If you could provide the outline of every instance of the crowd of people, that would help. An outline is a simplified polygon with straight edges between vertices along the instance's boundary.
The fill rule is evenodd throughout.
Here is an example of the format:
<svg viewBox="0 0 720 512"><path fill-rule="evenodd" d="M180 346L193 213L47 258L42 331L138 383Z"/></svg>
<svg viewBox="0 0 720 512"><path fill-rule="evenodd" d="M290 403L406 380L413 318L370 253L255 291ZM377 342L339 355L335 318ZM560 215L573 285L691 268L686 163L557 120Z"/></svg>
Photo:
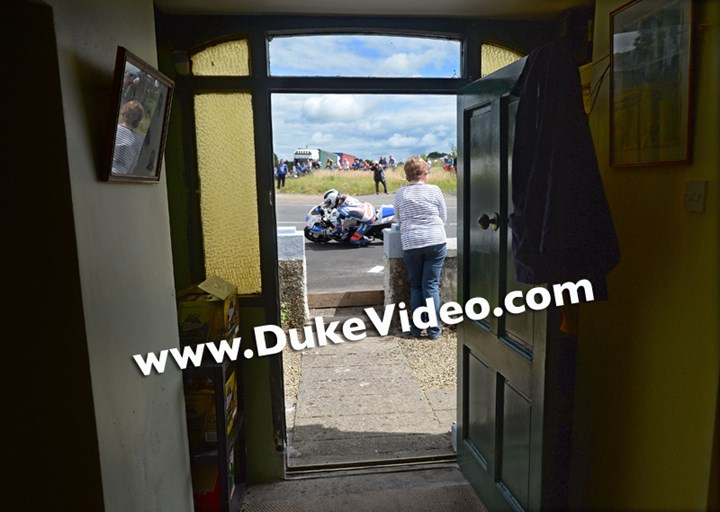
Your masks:
<svg viewBox="0 0 720 512"><path fill-rule="evenodd" d="M380 194L380 186L382 185L384 193L388 194L388 188L385 173L388 169L395 171L397 163L393 155L379 157L374 161L357 158L338 158L334 161L328 157L324 163L318 160L309 159L305 160L297 160L290 166L281 158L273 171L278 190L285 186L285 181L287 177L297 178L305 176L316 170L324 169L333 171L340 170L348 171L352 170L359 171L369 171L373 173L376 194ZM456 166L456 158L448 153L442 160L444 170L455 172ZM428 159L422 160L427 164L428 168L432 165L432 161Z"/></svg>

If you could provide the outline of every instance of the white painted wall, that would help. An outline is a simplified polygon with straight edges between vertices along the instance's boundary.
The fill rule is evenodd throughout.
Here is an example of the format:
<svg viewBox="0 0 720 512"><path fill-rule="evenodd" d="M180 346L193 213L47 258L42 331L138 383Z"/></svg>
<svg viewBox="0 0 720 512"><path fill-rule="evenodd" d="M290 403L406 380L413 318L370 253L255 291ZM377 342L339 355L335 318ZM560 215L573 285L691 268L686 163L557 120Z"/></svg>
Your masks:
<svg viewBox="0 0 720 512"><path fill-rule="evenodd" d="M143 378L131 358L135 354L175 347L178 342L166 188L164 176L160 184L123 184L98 182L98 165L104 148L113 70L117 46L122 45L151 64L157 63L152 0L47 0L53 6L57 41L81 288L97 427L105 511L192 511L192 500L181 376L178 370Z"/></svg>

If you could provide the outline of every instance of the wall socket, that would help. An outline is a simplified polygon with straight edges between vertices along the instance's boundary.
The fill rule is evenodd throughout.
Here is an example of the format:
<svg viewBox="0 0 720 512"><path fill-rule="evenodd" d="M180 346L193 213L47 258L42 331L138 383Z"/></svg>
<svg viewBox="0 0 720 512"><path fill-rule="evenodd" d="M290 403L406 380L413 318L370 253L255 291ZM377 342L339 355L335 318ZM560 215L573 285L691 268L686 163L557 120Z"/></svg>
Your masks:
<svg viewBox="0 0 720 512"><path fill-rule="evenodd" d="M705 199L707 187L707 181L687 181L685 188L685 198L684 200L685 210L689 212L703 212L705 208Z"/></svg>

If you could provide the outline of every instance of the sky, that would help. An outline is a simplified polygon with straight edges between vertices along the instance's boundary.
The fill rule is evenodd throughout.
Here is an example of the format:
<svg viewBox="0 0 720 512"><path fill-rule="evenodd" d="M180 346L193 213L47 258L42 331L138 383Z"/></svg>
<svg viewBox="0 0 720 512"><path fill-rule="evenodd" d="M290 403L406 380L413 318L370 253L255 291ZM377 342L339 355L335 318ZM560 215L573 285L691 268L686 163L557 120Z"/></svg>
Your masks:
<svg viewBox="0 0 720 512"><path fill-rule="evenodd" d="M347 153L360 158L377 160L380 156L393 155L398 162L410 156L436 151L449 152L456 143L456 100L455 95L299 94L272 94L272 104L274 151L278 157L291 160L296 148L321 148L329 151ZM283 76L452 77L458 75L460 63L460 44L455 41L384 36L346 35L342 36L308 36L275 38L270 43L270 71L272 75Z"/></svg>

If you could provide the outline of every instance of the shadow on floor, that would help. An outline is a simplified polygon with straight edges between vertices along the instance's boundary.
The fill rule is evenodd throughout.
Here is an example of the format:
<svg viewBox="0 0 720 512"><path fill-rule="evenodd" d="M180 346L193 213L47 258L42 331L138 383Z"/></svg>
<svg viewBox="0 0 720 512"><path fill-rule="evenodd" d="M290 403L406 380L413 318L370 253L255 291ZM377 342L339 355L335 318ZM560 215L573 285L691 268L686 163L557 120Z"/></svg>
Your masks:
<svg viewBox="0 0 720 512"><path fill-rule="evenodd" d="M358 472L346 472L331 475L325 474L248 487L243 512L481 512L488 511L457 467L453 464L420 467L406 466Z"/></svg>
<svg viewBox="0 0 720 512"><path fill-rule="evenodd" d="M366 461L453 456L450 433L456 413L454 388L422 390L397 337L370 338L356 343L330 346L302 352L300 378L296 403L286 403L288 435L287 463L289 468Z"/></svg>

